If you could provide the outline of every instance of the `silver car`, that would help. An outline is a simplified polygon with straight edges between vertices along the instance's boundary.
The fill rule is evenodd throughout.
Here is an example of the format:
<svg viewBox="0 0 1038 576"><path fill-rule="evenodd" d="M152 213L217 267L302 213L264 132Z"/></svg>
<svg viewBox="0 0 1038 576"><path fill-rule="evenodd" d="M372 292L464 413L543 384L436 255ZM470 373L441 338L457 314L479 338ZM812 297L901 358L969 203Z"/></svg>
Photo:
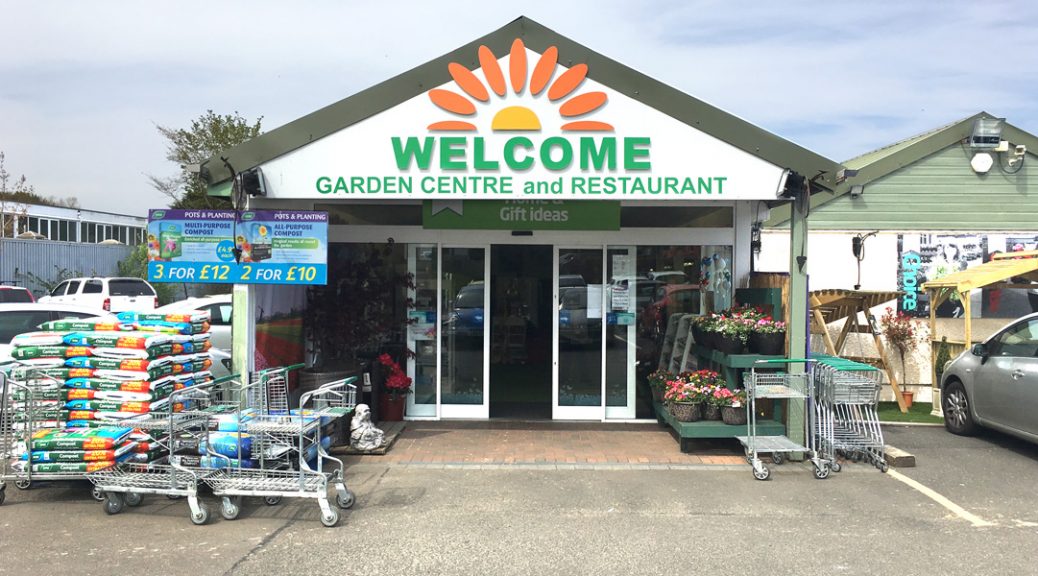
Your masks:
<svg viewBox="0 0 1038 576"><path fill-rule="evenodd" d="M965 435L974 433L978 426L991 428L1038 443L1038 312L1016 320L982 343L974 346L949 363L942 377L942 404L946 428L954 434Z"/></svg>

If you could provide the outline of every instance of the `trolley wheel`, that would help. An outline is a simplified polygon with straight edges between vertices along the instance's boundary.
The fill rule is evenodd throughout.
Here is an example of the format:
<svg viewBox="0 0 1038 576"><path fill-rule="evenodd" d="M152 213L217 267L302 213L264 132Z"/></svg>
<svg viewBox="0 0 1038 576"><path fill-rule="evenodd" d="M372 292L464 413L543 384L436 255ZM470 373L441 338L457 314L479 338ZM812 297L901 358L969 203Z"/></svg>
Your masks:
<svg viewBox="0 0 1038 576"><path fill-rule="evenodd" d="M0 487L0 505L2 505L5 500L6 496L6 491L5 487Z"/></svg>
<svg viewBox="0 0 1038 576"><path fill-rule="evenodd" d="M823 480L829 477L831 469L828 465L823 464L815 467L814 471L814 475L816 479Z"/></svg>
<svg viewBox="0 0 1038 576"><path fill-rule="evenodd" d="M758 480L765 481L770 478L770 470L767 466L761 465L759 468L755 466L753 469L753 473L754 477Z"/></svg>
<svg viewBox="0 0 1038 576"><path fill-rule="evenodd" d="M887 473L889 469L889 464L885 461L881 461L878 466L878 470L879 469L881 473Z"/></svg>
<svg viewBox="0 0 1038 576"><path fill-rule="evenodd" d="M235 497L226 497L222 498L220 510L221 515L225 520L232 521L238 517L241 510L241 505L242 499L240 495Z"/></svg>
<svg viewBox="0 0 1038 576"><path fill-rule="evenodd" d="M174 494L168 494L167 493L166 498L170 500L178 500L183 498L183 496L182 495Z"/></svg>
<svg viewBox="0 0 1038 576"><path fill-rule="evenodd" d="M115 515L121 513L124 508L125 501L121 493L105 493L103 504L103 508L106 514L111 515Z"/></svg>
<svg viewBox="0 0 1038 576"><path fill-rule="evenodd" d="M781 465L785 462L785 458L784 454L780 453L773 453L771 456L772 462L776 465Z"/></svg>
<svg viewBox="0 0 1038 576"><path fill-rule="evenodd" d="M142 503L143 497L142 495L138 493L129 492L124 495L124 500L126 505L130 507L134 507L138 506Z"/></svg>
<svg viewBox="0 0 1038 576"><path fill-rule="evenodd" d="M356 499L354 494L351 490L346 490L345 495L341 494L337 494L336 499L337 504L339 508L344 509L350 509L355 503Z"/></svg>
<svg viewBox="0 0 1038 576"><path fill-rule="evenodd" d="M338 511L334 508L330 508L330 512L327 514L322 513L321 518L321 523L326 527L332 527L336 526L339 520L340 516Z"/></svg>
<svg viewBox="0 0 1038 576"><path fill-rule="evenodd" d="M264 498L265 504L269 506L276 506L281 502L282 498L279 496L268 496Z"/></svg>
<svg viewBox="0 0 1038 576"><path fill-rule="evenodd" d="M192 523L196 525L202 525L206 524L209 518L209 510L205 505L200 503L199 506L199 511L196 513L192 512L190 518Z"/></svg>
<svg viewBox="0 0 1038 576"><path fill-rule="evenodd" d="M98 487L94 486L91 491L91 496L95 501L99 502L103 502L105 498L104 492Z"/></svg>
<svg viewBox="0 0 1038 576"><path fill-rule="evenodd" d="M25 479L15 480L15 485L18 489L23 490L29 490L32 486L32 481Z"/></svg>
<svg viewBox="0 0 1038 576"><path fill-rule="evenodd" d="M842 465L841 464L837 462L832 462L831 467L832 471L835 472L839 473L842 469Z"/></svg>

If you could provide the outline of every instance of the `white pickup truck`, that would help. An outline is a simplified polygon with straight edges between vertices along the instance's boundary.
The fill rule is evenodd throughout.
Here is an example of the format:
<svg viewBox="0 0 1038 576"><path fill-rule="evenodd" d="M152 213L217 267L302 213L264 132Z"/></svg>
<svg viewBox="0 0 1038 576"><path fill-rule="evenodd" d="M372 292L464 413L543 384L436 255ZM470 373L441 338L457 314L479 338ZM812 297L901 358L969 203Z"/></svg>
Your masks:
<svg viewBox="0 0 1038 576"><path fill-rule="evenodd" d="M133 310L146 310L158 307L158 298L154 289L147 281L137 278L103 277L92 277L88 278L74 278L66 280L57 285L49 294L38 299L42 303L55 303L74 304L112 313Z"/></svg>

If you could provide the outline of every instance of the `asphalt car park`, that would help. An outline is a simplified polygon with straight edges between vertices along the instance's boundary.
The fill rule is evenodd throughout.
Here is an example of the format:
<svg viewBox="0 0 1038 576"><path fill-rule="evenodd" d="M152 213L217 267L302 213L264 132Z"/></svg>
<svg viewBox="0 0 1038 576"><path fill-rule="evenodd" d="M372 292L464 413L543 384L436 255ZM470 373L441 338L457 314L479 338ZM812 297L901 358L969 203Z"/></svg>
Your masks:
<svg viewBox="0 0 1038 576"><path fill-rule="evenodd" d="M77 574L150 573L160 566L168 574L536 574L566 572L574 574L922 574L1033 574L1034 550L1038 548L1038 510L1033 499L1033 480L1038 472L1038 447L995 433L958 438L937 427L888 427L889 442L917 454L918 467L882 474L870 466L850 464L826 481L815 480L806 466L787 462L766 483L754 480L747 466L707 466L677 469L647 466L603 466L586 469L523 465L487 467L438 464L385 465L368 461L348 467L347 480L359 499L335 529L322 528L314 503L285 501L279 507L248 500L239 519L231 522L215 518L205 527L190 525L184 502L149 496L142 506L109 517L88 497L89 485L57 485L24 492L12 490L0 511L0 573L73 573ZM983 521L979 524L954 512L955 505Z"/></svg>

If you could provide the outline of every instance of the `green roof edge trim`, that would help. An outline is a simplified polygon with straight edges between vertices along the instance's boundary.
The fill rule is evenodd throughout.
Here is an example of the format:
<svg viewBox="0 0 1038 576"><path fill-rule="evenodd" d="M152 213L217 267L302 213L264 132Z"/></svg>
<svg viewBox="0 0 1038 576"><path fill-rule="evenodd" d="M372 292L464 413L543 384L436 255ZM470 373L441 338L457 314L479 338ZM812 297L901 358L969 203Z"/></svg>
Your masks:
<svg viewBox="0 0 1038 576"><path fill-rule="evenodd" d="M973 124L977 118L996 118L988 113L983 111L971 116L920 135L914 136L843 162L848 168L858 170L857 175L847 179L837 190L812 195L810 207L812 210L847 194L854 185L866 185L899 169L919 161L967 138L972 131ZM1029 151L1038 150L1038 137L1020 129L1006 122L1003 126L1002 138L1016 144L1025 144ZM773 208L769 219L764 226L769 228L787 227L789 222L789 205L785 204Z"/></svg>
<svg viewBox="0 0 1038 576"><path fill-rule="evenodd" d="M477 52L479 45L486 45L499 57L508 53L515 38L522 38L527 47L542 54L552 44L558 47L560 64L570 66L574 62L586 62L589 67L589 77L614 90L668 115L675 119L781 168L791 169L809 178L819 187L832 190L838 187L837 174L843 166L838 163L815 153L589 49L526 17L520 17L501 28L446 54L227 150L203 162L202 175L209 184L211 194L224 191L214 185L228 180L232 175L223 159L239 172L258 166L391 108L432 88L452 80L447 65L456 61L474 70L479 67Z"/></svg>

